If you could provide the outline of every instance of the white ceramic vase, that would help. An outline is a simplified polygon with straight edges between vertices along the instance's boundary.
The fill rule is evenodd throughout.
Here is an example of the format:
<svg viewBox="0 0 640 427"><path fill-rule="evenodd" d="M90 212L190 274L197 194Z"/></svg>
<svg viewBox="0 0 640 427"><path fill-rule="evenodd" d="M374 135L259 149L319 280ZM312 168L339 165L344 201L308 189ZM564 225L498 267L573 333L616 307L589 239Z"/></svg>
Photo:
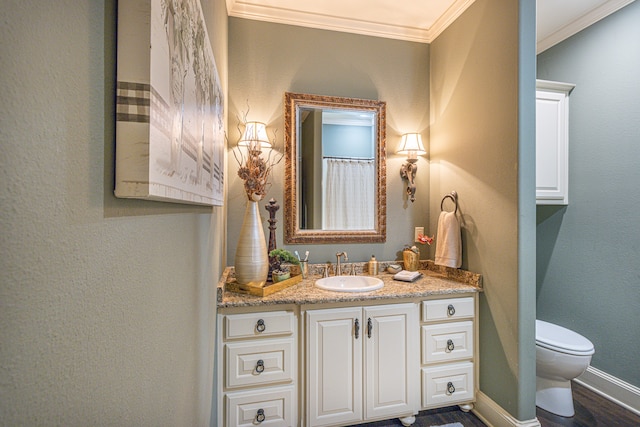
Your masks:
<svg viewBox="0 0 640 427"><path fill-rule="evenodd" d="M269 267L269 261L265 237L259 211L258 202L248 200L235 254L235 274L237 282L241 284L252 284L257 286L261 286L265 284L267 279Z"/></svg>

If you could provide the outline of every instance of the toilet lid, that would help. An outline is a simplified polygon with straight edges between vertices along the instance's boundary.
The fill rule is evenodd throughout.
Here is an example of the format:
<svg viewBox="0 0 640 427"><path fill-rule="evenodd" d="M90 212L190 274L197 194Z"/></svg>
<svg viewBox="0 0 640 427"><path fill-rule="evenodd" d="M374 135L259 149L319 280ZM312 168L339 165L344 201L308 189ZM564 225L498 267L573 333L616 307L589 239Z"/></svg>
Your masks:
<svg viewBox="0 0 640 427"><path fill-rule="evenodd" d="M536 320L536 344L549 349L568 354L583 355L590 355L594 353L594 346L587 338L575 332L558 325L539 320Z"/></svg>

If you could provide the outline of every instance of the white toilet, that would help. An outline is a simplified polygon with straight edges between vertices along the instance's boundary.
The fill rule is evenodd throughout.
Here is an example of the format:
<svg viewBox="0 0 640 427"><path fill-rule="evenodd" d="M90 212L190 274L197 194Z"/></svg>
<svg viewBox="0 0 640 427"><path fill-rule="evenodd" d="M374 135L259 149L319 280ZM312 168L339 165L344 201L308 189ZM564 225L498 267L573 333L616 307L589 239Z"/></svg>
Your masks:
<svg viewBox="0 0 640 427"><path fill-rule="evenodd" d="M537 379L536 396L536 406L549 412L565 417L571 417L575 414L570 381L582 374L588 366L595 351L592 343L585 337L575 332L560 326L536 319L536 375Z"/></svg>

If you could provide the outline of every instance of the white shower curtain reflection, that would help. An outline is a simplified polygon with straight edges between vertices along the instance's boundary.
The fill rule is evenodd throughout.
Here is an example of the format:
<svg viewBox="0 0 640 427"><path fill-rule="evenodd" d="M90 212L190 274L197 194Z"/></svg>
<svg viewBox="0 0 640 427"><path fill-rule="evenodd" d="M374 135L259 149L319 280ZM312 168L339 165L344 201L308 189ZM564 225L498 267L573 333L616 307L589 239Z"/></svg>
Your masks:
<svg viewBox="0 0 640 427"><path fill-rule="evenodd" d="M364 230L374 229L375 207L374 203L375 185L375 165L374 160L344 159L338 159L324 158L323 163L323 221L322 229L327 230Z"/></svg>

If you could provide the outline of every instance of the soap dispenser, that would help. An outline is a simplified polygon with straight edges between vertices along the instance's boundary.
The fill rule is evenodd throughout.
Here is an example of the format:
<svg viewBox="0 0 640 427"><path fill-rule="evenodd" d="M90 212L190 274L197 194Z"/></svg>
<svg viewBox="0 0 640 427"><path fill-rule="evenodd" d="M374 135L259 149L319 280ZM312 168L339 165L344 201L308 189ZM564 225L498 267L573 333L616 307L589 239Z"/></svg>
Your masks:
<svg viewBox="0 0 640 427"><path fill-rule="evenodd" d="M376 256L372 255L371 258L368 263L368 271L370 276L374 276L378 275L378 262L375 257Z"/></svg>

